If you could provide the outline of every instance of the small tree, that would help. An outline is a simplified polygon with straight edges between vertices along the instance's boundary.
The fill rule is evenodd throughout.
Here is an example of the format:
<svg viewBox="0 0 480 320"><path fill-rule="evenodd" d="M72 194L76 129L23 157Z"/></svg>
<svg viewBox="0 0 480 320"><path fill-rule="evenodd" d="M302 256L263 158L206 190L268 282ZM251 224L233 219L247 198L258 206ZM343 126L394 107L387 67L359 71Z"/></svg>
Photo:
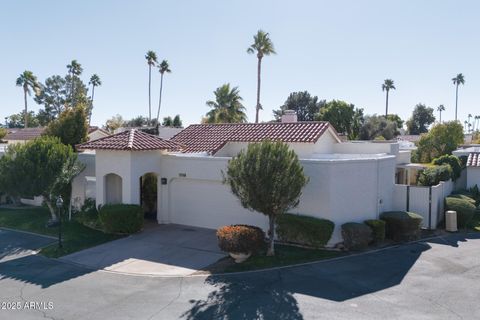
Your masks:
<svg viewBox="0 0 480 320"><path fill-rule="evenodd" d="M280 142L265 141L263 142L249 145L246 151L241 152L229 161L227 171L224 175L224 182L230 185L232 193L238 197L243 207L252 211L257 211L269 217L269 247L267 253L268 257L274 254L275 217L298 205L302 189L308 182L308 178L304 174L303 169L295 152L289 148L287 144Z"/></svg>
<svg viewBox="0 0 480 320"><path fill-rule="evenodd" d="M77 144L86 142L88 138L88 129L87 112L85 107L81 105L74 108L68 108L60 114L59 118L50 123L45 131L44 135L59 137L62 143L73 147Z"/></svg>
<svg viewBox="0 0 480 320"><path fill-rule="evenodd" d="M79 163L76 155L71 147L61 143L58 137L42 137L24 144L8 148L6 155L0 161L0 181L2 185L9 186L7 192L14 196L43 196L44 200L50 211L53 220L58 219L55 210L55 201L58 194L68 199L73 178L79 174L84 168L83 164Z"/></svg>

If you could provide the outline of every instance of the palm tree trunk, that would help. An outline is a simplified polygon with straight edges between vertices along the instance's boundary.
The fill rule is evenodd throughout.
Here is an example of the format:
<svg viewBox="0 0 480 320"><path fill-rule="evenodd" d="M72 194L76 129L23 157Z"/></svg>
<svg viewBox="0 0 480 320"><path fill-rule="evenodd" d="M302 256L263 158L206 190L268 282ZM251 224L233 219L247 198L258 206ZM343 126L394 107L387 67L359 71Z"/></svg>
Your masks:
<svg viewBox="0 0 480 320"><path fill-rule="evenodd" d="M261 58L258 59L257 74L257 99L256 112L255 123L258 123L259 121L259 111L261 107L260 102L260 96L261 78Z"/></svg>
<svg viewBox="0 0 480 320"><path fill-rule="evenodd" d="M24 90L24 108L25 106L24 115L24 128L27 128L28 126L28 114L27 97L27 92L28 88L25 87Z"/></svg>
<svg viewBox="0 0 480 320"><path fill-rule="evenodd" d="M162 96L163 82L163 78L164 74L162 73L161 73L161 81L160 85L159 100L158 108L157 113L157 118L156 116L157 121L157 125L159 125L159 115L161 106Z"/></svg>
<svg viewBox="0 0 480 320"><path fill-rule="evenodd" d="M457 117L458 105L458 86L459 86L457 82L456 89L456 100L455 115L455 121L457 121Z"/></svg>
<svg viewBox="0 0 480 320"><path fill-rule="evenodd" d="M71 105L73 108L74 104L74 76L72 71L71 76Z"/></svg>
<svg viewBox="0 0 480 320"><path fill-rule="evenodd" d="M91 123L91 118L93 107L94 93L95 85L92 85L92 95L90 108L89 113L89 118L88 122L89 128Z"/></svg>
<svg viewBox="0 0 480 320"><path fill-rule="evenodd" d="M267 256L274 256L275 252L274 251L274 246L275 226L275 221L274 219L275 215L269 215L269 229L268 233L269 237L269 241L267 253Z"/></svg>
<svg viewBox="0 0 480 320"><path fill-rule="evenodd" d="M385 118L387 118L388 114L388 104L389 94L389 90L386 90L386 107Z"/></svg>
<svg viewBox="0 0 480 320"><path fill-rule="evenodd" d="M148 125L150 125L151 121L151 65L149 65L149 118Z"/></svg>
<svg viewBox="0 0 480 320"><path fill-rule="evenodd" d="M439 114L439 123L442 123L441 116L442 112L440 109Z"/></svg>

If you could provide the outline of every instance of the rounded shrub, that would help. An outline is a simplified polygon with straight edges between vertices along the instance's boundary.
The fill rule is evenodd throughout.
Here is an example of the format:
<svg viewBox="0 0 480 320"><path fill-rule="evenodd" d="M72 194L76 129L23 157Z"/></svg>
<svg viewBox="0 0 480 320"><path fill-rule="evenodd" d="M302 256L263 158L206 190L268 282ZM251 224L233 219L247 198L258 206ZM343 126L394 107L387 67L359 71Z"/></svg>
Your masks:
<svg viewBox="0 0 480 320"><path fill-rule="evenodd" d="M367 220L363 222L372 229L372 232L373 242L379 244L377 243L382 243L385 239L385 234L386 224L384 220L370 219L372 220Z"/></svg>
<svg viewBox="0 0 480 320"><path fill-rule="evenodd" d="M462 164L461 160L457 157L453 155L443 155L435 159L431 162L435 165L442 165L449 164L452 170L452 178L454 181L460 177L461 176L462 168Z"/></svg>
<svg viewBox="0 0 480 320"><path fill-rule="evenodd" d="M420 226L422 222L423 218L419 215L415 213L402 211L391 211L389 212L385 212L380 215L380 218L386 222L386 237L398 242L405 241L411 241L419 239L420 235Z"/></svg>
<svg viewBox="0 0 480 320"><path fill-rule="evenodd" d="M366 225L362 223L358 223L350 222L351 223L346 223L341 226L342 232L342 236L344 240L344 245L347 250L361 250L367 248L369 244L372 240L372 232L371 228Z"/></svg>
<svg viewBox="0 0 480 320"><path fill-rule="evenodd" d="M334 229L334 223L329 220L316 218L308 216L285 213L276 217L276 232L278 237L281 241L300 244L303 245L315 247L323 247L327 244L331 237Z"/></svg>
<svg viewBox="0 0 480 320"><path fill-rule="evenodd" d="M254 226L244 225L232 225L219 228L216 233L219 247L223 252L240 253L254 253L262 249L265 243L265 234L262 229Z"/></svg>
<svg viewBox="0 0 480 320"><path fill-rule="evenodd" d="M475 205L468 200L460 198L454 196L450 196L445 198L446 210L457 211L457 226L461 228L466 227L467 223L471 220L474 214L476 209Z"/></svg>
<svg viewBox="0 0 480 320"><path fill-rule="evenodd" d="M144 221L144 214L142 209L140 206L131 204L108 204L101 207L99 211L99 217L104 229L107 233L120 234L131 234L139 231L142 229Z"/></svg>
<svg viewBox="0 0 480 320"><path fill-rule="evenodd" d="M452 169L450 165L446 164L444 165L436 166L427 168L418 172L417 177L417 184L421 186L433 186L438 184L442 181L448 181L452 176Z"/></svg>

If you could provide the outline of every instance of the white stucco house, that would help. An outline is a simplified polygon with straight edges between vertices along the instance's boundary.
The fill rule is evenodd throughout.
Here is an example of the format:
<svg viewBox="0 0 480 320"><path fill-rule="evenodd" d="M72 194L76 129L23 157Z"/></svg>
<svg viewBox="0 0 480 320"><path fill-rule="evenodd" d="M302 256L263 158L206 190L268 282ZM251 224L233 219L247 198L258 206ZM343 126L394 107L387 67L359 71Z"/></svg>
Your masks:
<svg viewBox="0 0 480 320"><path fill-rule="evenodd" d="M469 188L476 186L480 187L480 145L473 145L468 147L460 149L454 151L453 154L459 157L462 156L467 156L466 171L466 187Z"/></svg>
<svg viewBox="0 0 480 320"><path fill-rule="evenodd" d="M77 149L95 153L94 159L95 193L97 205L108 203L126 203L141 204L141 178L148 173L153 173L158 177L157 218L158 223L172 223L210 228L231 224L251 224L266 228L268 219L261 214L248 211L241 206L239 201L222 182L222 170L226 169L229 160L249 144L259 142L265 139L279 140L288 144L298 155L306 173L310 178L308 185L304 188L300 203L292 212L332 220L336 226L330 245L341 241L340 227L342 223L377 218L381 212L393 209L393 197L397 165L410 161L410 151L400 151L398 143L342 142L333 127L327 122L295 122L295 118L285 118L283 122L252 124L197 124L189 126L168 140L133 129L79 145ZM80 182L74 191L79 195L85 194ZM82 181L91 178L83 174Z"/></svg>

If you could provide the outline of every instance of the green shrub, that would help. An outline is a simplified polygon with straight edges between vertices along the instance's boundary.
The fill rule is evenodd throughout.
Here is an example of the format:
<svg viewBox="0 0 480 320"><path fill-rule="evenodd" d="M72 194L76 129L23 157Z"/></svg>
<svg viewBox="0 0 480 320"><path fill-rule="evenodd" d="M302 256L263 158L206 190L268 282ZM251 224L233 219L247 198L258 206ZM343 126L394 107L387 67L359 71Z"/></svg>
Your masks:
<svg viewBox="0 0 480 320"><path fill-rule="evenodd" d="M351 223L346 223L341 226L342 232L342 236L344 240L344 245L347 250L361 250L367 248L369 244L372 240L372 229L368 226L362 223L358 223L350 222Z"/></svg>
<svg viewBox="0 0 480 320"><path fill-rule="evenodd" d="M452 176L452 168L448 165L444 165L427 168L418 172L417 179L417 185L424 186L433 186L438 184L442 181L448 181Z"/></svg>
<svg viewBox="0 0 480 320"><path fill-rule="evenodd" d="M104 229L107 233L122 234L131 234L139 231L142 229L144 221L144 214L142 209L140 206L131 204L108 204L101 207L99 211L99 217Z"/></svg>
<svg viewBox="0 0 480 320"><path fill-rule="evenodd" d="M450 166L452 170L452 178L454 181L460 177L461 175L462 169L462 165L461 160L457 157L453 155L444 155L434 159L432 162L435 165L446 165L446 164L450 165Z"/></svg>
<svg viewBox="0 0 480 320"><path fill-rule="evenodd" d="M232 225L230 226L225 226L218 229L216 234L217 236L219 248L224 252L239 253L254 253L259 251L265 244L265 235L262 229L254 226L244 225Z"/></svg>
<svg viewBox="0 0 480 320"><path fill-rule="evenodd" d="M472 197L465 194L462 194L458 193L456 194L452 194L448 197L452 198L456 198L459 199L464 200L474 205L476 205L476 201Z"/></svg>
<svg viewBox="0 0 480 320"><path fill-rule="evenodd" d="M386 225L385 221L381 220L374 219L370 220L367 220L363 222L372 229L372 234L374 243L382 243L385 239L385 233Z"/></svg>
<svg viewBox="0 0 480 320"><path fill-rule="evenodd" d="M334 229L334 222L325 219L321 219L308 216L292 214L280 214L276 219L276 231L278 238L282 241L300 244L315 247L322 247L326 245L330 239Z"/></svg>
<svg viewBox="0 0 480 320"><path fill-rule="evenodd" d="M445 198L446 210L451 210L457 212L457 225L459 228L466 227L467 223L471 220L475 212L476 208L474 204L470 201L465 199L459 198L455 196L450 196Z"/></svg>
<svg viewBox="0 0 480 320"><path fill-rule="evenodd" d="M386 237L398 242L405 241L411 241L419 239L420 235L420 226L422 222L423 218L419 215L415 213L402 211L391 211L389 212L385 212L381 214L380 218L386 222Z"/></svg>

